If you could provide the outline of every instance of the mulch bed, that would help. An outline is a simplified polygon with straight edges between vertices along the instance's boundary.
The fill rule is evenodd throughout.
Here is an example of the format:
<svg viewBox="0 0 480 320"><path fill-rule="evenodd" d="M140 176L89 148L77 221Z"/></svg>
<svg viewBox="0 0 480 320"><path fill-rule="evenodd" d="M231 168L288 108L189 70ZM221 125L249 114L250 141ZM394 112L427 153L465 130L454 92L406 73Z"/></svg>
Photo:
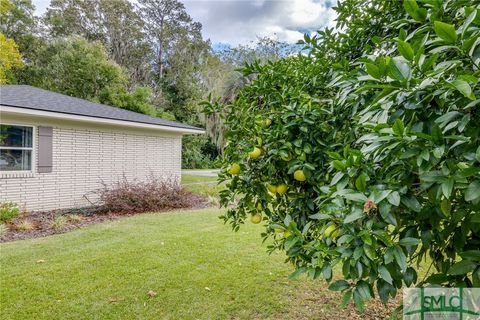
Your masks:
<svg viewBox="0 0 480 320"><path fill-rule="evenodd" d="M6 234L0 236L0 243L32 238L44 237L46 236L68 232L89 225L136 215L142 213L118 213L112 212L104 213L96 206L91 208L75 209L67 210L45 211L40 211L24 214L5 224L8 229ZM205 208L209 206L204 197L195 194L191 194L192 200L188 207L178 208L165 208L162 210L155 210L155 212L165 212L184 209L194 209ZM33 227L31 230L22 230L17 227L24 221L30 222ZM63 217L62 222L57 224L53 223L60 218L58 217Z"/></svg>

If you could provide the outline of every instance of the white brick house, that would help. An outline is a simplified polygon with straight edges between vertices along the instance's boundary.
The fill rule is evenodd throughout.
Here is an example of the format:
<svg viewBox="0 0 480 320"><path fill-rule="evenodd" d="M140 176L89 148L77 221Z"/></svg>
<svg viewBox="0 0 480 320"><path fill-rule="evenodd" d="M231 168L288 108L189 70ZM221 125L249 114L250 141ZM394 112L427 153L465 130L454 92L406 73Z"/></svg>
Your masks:
<svg viewBox="0 0 480 320"><path fill-rule="evenodd" d="M26 210L47 210L87 206L96 199L92 192L101 186L100 182L111 183L125 176L129 180L144 180L150 176L179 179L181 168L181 138L183 134L204 133L201 129L87 101L28 86L0 86L0 202L13 201Z"/></svg>

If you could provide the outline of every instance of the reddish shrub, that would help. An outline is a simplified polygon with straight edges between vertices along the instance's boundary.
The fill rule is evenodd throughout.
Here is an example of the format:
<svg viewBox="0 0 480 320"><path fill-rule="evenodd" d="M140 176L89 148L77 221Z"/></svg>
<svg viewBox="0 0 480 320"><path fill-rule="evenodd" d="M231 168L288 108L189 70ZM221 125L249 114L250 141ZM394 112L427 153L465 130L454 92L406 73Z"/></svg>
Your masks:
<svg viewBox="0 0 480 320"><path fill-rule="evenodd" d="M200 202L203 202L203 198L187 191L175 180L164 180L151 177L146 181L128 181L125 177L112 185L107 185L103 183L103 188L98 191L102 205L101 211L105 212L126 213L132 213L147 212L183 208L188 208L198 206Z"/></svg>

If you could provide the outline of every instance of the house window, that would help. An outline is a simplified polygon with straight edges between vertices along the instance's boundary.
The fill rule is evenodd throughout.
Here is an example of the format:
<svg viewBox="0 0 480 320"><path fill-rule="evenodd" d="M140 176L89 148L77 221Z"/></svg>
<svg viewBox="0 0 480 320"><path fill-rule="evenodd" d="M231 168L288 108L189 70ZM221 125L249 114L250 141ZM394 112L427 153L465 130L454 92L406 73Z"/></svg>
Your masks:
<svg viewBox="0 0 480 320"><path fill-rule="evenodd" d="M16 125L0 124L0 171L32 171L33 146L33 127Z"/></svg>

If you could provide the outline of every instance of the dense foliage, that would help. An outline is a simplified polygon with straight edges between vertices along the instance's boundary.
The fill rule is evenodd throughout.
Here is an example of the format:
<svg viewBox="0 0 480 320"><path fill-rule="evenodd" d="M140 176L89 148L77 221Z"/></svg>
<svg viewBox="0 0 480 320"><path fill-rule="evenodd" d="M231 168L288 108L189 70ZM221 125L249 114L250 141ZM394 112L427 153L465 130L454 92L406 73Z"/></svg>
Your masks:
<svg viewBox="0 0 480 320"><path fill-rule="evenodd" d="M364 302L377 294L385 302L404 286L434 284L452 286L480 286L480 133L479 120L480 6L476 1L373 1L339 0L337 33L327 29L313 37L305 36L305 54L264 65L253 63L244 68L244 76L255 75L255 80L243 88L235 100L225 105L218 101L209 105L210 111L227 110L225 139L227 143L224 153L221 179L229 181L221 196L223 205L239 202L223 217L237 230L250 215L255 223L261 214L266 226L264 237L274 239L270 249L284 250L297 269L293 277L304 272L314 278L322 277L332 282L334 269L338 270L340 279L331 283L331 290L343 291L344 304L353 299L358 308L363 309ZM417 273L419 263L425 265L426 275L420 278Z"/></svg>

